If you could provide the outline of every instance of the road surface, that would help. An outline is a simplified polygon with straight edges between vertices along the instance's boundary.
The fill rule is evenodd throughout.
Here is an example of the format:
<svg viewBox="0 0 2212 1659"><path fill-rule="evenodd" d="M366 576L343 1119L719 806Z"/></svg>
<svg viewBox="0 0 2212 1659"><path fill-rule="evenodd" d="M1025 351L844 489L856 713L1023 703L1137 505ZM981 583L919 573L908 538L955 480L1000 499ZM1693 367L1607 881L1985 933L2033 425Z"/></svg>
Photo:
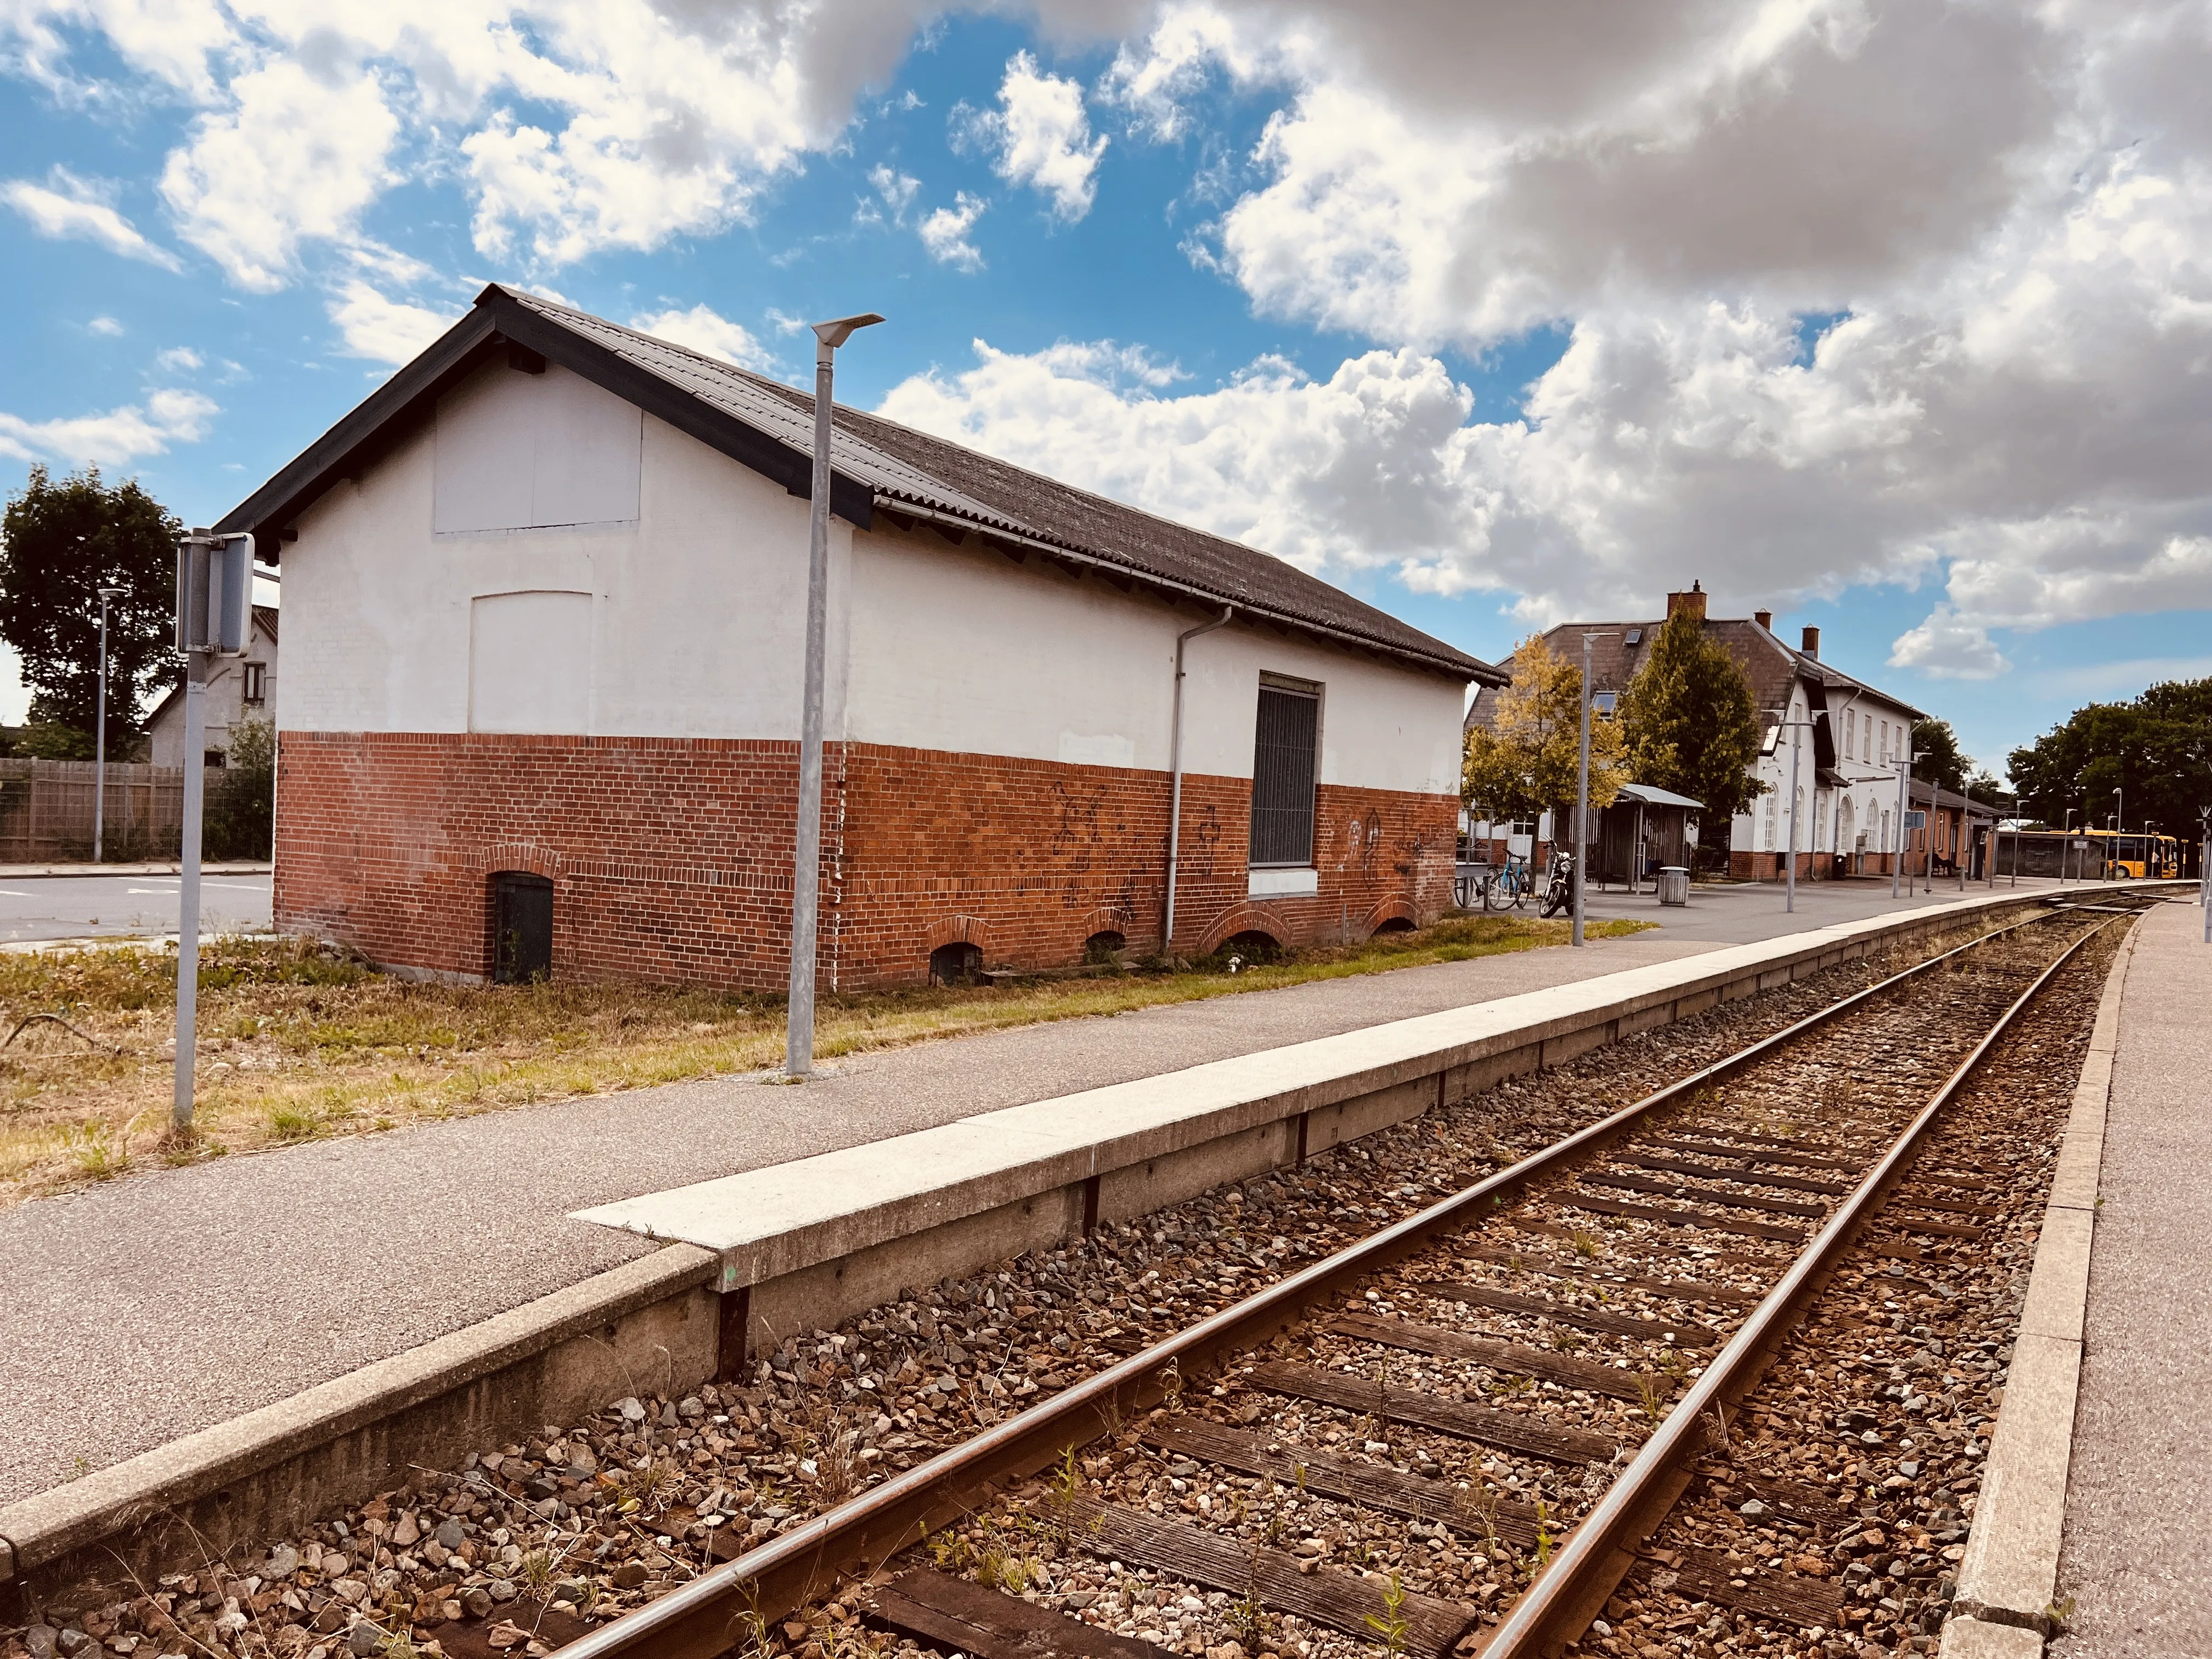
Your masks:
<svg viewBox="0 0 2212 1659"><path fill-rule="evenodd" d="M136 873L89 876L0 876L0 942L21 943L54 939L155 935L173 933L178 925L179 876ZM271 902L270 874L209 874L202 877L202 933L266 929L270 924Z"/></svg>

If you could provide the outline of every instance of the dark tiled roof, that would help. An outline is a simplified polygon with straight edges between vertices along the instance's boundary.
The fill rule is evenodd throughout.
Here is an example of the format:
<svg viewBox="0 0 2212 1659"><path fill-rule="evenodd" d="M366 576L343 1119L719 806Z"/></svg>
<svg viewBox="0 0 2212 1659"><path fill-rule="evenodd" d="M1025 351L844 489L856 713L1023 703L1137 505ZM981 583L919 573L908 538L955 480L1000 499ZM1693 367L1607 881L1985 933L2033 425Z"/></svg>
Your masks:
<svg viewBox="0 0 2212 1659"><path fill-rule="evenodd" d="M1915 805L1926 805L1946 811L1964 810L1968 817L1995 817L2000 815L1996 809L1966 796L1915 778L1911 782L1911 799Z"/></svg>
<svg viewBox="0 0 2212 1659"><path fill-rule="evenodd" d="M1127 574L1156 588L1208 605L1233 604L1255 619L1285 623L1451 677L1502 684L1505 673L1255 548L1172 522L864 412L838 406L832 431L833 502L839 514L866 527L874 514L945 517L984 533ZM473 312L222 522L224 530L281 528L339 476L356 451L377 445L380 428L404 417L419 418L438 394L508 340L592 380L802 494L807 493L812 435L811 393L528 293L494 284L479 295Z"/></svg>
<svg viewBox="0 0 2212 1659"><path fill-rule="evenodd" d="M1753 619L1709 619L1704 623L1706 637L1725 648L1747 679L1760 711L1785 707L1792 686L1800 676L1815 680L1831 693L1861 691L1887 702L1914 718L1923 718L1922 711L1787 644ZM1582 622L1556 625L1543 636L1554 654L1579 665L1583 633L1600 635L1591 644L1591 681L1595 691L1623 691L1648 659L1663 619ZM1469 724L1488 724L1497 700L1486 694L1469 712ZM1837 710L1842 704L1832 695L1828 707Z"/></svg>

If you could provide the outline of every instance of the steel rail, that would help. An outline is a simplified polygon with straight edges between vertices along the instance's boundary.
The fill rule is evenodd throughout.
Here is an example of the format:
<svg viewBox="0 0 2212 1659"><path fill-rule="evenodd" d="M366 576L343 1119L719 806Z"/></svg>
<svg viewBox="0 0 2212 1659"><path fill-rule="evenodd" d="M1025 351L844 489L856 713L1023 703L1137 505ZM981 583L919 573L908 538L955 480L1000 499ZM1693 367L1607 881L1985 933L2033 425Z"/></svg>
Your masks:
<svg viewBox="0 0 2212 1659"><path fill-rule="evenodd" d="M1058 1459L1065 1449L1112 1432L1166 1393L1162 1378L1188 1376L1218 1352L1255 1346L1345 1281L1385 1267L1422 1245L1432 1233L1500 1210L1528 1185L1602 1148L1656 1113L1942 964L2047 918L2041 912L1938 954L1838 1000L1430 1206L1314 1263L871 1489L559 1649L562 1659L625 1659L647 1650L657 1659L713 1659L734 1644L745 1627L779 1619L827 1589L839 1572L857 1563L879 1563L971 1507L963 1498L1007 1476L1030 1474Z"/></svg>
<svg viewBox="0 0 2212 1659"><path fill-rule="evenodd" d="M1547 1570L1519 1600L1481 1646L1482 1659L1525 1659L1556 1654L1580 1635L1623 1575L1626 1560L1675 1501L1679 1468L1703 1443L1705 1414L1739 1399L1761 1372L1769 1353L1787 1335L1827 1273L1888 1195L1929 1129L2021 1013L2075 954L2118 918L2090 927L2066 947L2015 1000L1909 1124L1650 1437L1596 1506L1578 1522Z"/></svg>

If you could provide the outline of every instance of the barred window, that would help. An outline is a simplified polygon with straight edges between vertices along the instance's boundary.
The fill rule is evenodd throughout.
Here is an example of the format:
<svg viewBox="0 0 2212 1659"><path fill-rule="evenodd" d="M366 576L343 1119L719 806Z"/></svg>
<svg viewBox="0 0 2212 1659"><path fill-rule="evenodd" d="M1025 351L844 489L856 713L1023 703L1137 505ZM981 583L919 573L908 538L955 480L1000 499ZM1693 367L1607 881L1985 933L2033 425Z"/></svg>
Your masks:
<svg viewBox="0 0 2212 1659"><path fill-rule="evenodd" d="M1313 855L1319 704L1319 688L1264 675L1259 692L1252 803L1249 863L1255 866L1310 866Z"/></svg>

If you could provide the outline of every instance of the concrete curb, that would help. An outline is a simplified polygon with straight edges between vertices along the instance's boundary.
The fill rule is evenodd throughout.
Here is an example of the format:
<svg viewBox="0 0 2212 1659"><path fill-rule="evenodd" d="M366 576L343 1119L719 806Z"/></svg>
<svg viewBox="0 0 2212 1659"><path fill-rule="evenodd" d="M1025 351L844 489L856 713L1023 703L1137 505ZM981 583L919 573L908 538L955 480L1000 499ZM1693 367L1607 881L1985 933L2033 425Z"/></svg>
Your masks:
<svg viewBox="0 0 2212 1659"><path fill-rule="evenodd" d="M153 1565L182 1547L218 1556L288 1522L366 1496L416 1460L448 1461L556 1418L593 1411L623 1394L663 1392L670 1374L690 1378L712 1367L716 1337L711 1255L677 1244L300 1394L0 1509L0 1577L16 1579L19 1594L44 1597Z"/></svg>
<svg viewBox="0 0 2212 1659"><path fill-rule="evenodd" d="M993 1146L997 1113L951 1125L956 1156L927 1165L910 1159L909 1136L853 1152L880 1173L872 1190L849 1190L821 1158L759 1173L781 1200L745 1218L744 1243L714 1250L682 1243L428 1344L0 1510L0 1579L18 1602L83 1600L125 1574L144 1578L247 1547L395 1484L410 1463L449 1468L467 1452L553 1420L573 1421L627 1394L672 1393L720 1374L753 1334L830 1322L917 1284L1079 1232L1103 1216L1139 1214L1455 1101L1500 1080L1884 948L2043 904L2039 893L1930 907L1376 1028L1113 1089L1009 1109L1036 1135L1073 1128L1079 1140L1040 1158L1026 1140ZM1104 1096L1116 1109L1085 1120L1075 1109ZM1127 1156L1121 1187L1101 1167Z"/></svg>
<svg viewBox="0 0 2212 1659"><path fill-rule="evenodd" d="M2132 927L2108 974L2064 1133L1978 1500L1940 1653L1946 1659L2034 1659L2051 1632L2050 1608L2056 1593L2106 1122L2124 990L2137 939Z"/></svg>

